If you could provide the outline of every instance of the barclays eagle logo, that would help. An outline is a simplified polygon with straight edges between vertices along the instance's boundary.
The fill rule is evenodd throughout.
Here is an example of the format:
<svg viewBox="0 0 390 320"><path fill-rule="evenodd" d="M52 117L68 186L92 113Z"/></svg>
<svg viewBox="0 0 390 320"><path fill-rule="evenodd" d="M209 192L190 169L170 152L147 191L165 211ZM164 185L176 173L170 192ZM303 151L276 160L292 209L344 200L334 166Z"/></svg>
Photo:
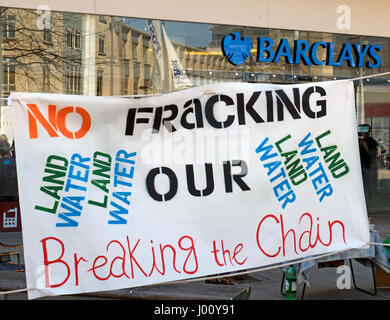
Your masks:
<svg viewBox="0 0 390 320"><path fill-rule="evenodd" d="M238 32L234 32L228 35L223 38L222 43L222 49L224 56L226 56L229 62L234 65L237 66L243 63L247 58L250 54L251 50L251 42L249 38L245 36L242 39Z"/></svg>

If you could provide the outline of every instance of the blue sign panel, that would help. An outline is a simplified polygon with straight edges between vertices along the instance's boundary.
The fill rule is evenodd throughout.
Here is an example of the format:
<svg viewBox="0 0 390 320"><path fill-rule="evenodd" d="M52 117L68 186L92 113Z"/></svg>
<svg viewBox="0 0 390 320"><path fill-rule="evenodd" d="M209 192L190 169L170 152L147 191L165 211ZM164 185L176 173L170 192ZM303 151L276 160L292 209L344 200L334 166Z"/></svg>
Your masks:
<svg viewBox="0 0 390 320"><path fill-rule="evenodd" d="M240 33L234 32L230 35L225 36L222 42L222 49L223 53L227 58L230 63L237 66L243 63L250 54L252 49L250 38L246 37L241 38Z"/></svg>
<svg viewBox="0 0 390 320"><path fill-rule="evenodd" d="M315 65L319 66L323 65L330 66L342 66L344 62L350 67L357 67L378 68L381 64L381 58L379 54L382 45L374 44L375 45L367 44L361 45L358 43L344 43L336 53L334 42L318 41L310 44L307 40L295 40L291 46L288 39L284 38L280 40L278 45L275 44L272 38L262 37L257 38L257 62L268 62L277 63L283 58L287 64L303 64L311 66ZM235 32L224 37L222 41L222 51L230 63L237 66L243 63L250 54L251 50L251 43L249 37L241 37L239 33ZM326 57L321 60L318 56L319 47L326 52ZM336 59L334 59L334 54L338 54Z"/></svg>

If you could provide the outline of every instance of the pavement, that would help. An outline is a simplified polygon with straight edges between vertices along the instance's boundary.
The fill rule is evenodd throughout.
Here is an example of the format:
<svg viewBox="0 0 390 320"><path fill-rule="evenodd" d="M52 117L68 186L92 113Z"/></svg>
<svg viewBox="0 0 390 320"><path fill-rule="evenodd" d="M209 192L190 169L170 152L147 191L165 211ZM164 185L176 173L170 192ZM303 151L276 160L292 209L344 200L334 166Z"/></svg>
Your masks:
<svg viewBox="0 0 390 320"><path fill-rule="evenodd" d="M280 291L283 272L279 268L270 270L248 274L244 279L232 279L232 285L225 285L207 284L203 281L193 282L177 285L162 285L155 287L144 287L142 293L138 295L138 299L171 299L201 299L203 291L205 299L229 299L228 292L237 292L244 288L251 287L250 300L285 300ZM310 286L305 288L304 300L390 300L390 288L377 288L377 295L371 295L356 289L351 278L345 278L345 289L340 289L336 286L341 275L336 272L337 267L310 269ZM375 210L369 213L370 222L374 224L382 240L390 236L390 210ZM355 278L357 286L368 291L373 291L373 280L371 268L354 261ZM41 300L54 300L115 299L126 298L126 295L106 293L102 295L94 294L83 296L78 295L43 298ZM8 245L15 245L22 244L22 237L21 232L0 233L0 243ZM7 296L7 300L27 300L27 293L18 293ZM0 285L8 276L9 272L0 271ZM23 247L12 247L11 251L18 251L21 255L21 260L23 264ZM297 286L297 299L301 298L303 284ZM11 250L10 248L0 247L0 253ZM199 296L185 294L199 292ZM11 256L12 261L16 263L16 256Z"/></svg>

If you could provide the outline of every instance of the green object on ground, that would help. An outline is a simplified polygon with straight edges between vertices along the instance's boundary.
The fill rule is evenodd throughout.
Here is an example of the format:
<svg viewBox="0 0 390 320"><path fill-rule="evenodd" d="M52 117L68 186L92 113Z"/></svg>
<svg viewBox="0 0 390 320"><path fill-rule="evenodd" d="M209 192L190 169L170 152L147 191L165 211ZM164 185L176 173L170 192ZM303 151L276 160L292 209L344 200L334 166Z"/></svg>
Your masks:
<svg viewBox="0 0 390 320"><path fill-rule="evenodd" d="M286 272L285 277L286 275L286 300L296 300L296 271L293 265L290 265Z"/></svg>
<svg viewBox="0 0 390 320"><path fill-rule="evenodd" d="M385 251L388 259L390 259L390 247L386 246L384 246ZM382 242L385 244L389 244L390 246L390 237L389 237Z"/></svg>

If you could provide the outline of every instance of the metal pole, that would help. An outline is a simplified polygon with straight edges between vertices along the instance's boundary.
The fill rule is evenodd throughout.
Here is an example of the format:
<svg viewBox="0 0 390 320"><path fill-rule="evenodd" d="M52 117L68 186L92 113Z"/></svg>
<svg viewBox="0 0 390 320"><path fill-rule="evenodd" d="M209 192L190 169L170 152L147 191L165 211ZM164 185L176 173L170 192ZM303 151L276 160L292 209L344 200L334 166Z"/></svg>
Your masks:
<svg viewBox="0 0 390 320"><path fill-rule="evenodd" d="M364 121L364 112L365 114L364 105L364 92L362 74L362 68L360 68L360 77L361 75L360 84L360 110L359 114L360 122L359 124L362 124Z"/></svg>
<svg viewBox="0 0 390 320"><path fill-rule="evenodd" d="M114 34L114 17L111 17L110 30L111 37L110 62L110 75L111 79L110 86L110 95L113 96L114 94L114 81L113 62L113 55L114 51L113 48L114 42L113 38Z"/></svg>
<svg viewBox="0 0 390 320"><path fill-rule="evenodd" d="M2 50L3 38L3 26L4 24L2 22L6 15L5 16L6 9L1 8L0 11L0 98L3 98L3 94L4 78L4 62ZM0 101L0 106L4 105L2 104L4 103Z"/></svg>

